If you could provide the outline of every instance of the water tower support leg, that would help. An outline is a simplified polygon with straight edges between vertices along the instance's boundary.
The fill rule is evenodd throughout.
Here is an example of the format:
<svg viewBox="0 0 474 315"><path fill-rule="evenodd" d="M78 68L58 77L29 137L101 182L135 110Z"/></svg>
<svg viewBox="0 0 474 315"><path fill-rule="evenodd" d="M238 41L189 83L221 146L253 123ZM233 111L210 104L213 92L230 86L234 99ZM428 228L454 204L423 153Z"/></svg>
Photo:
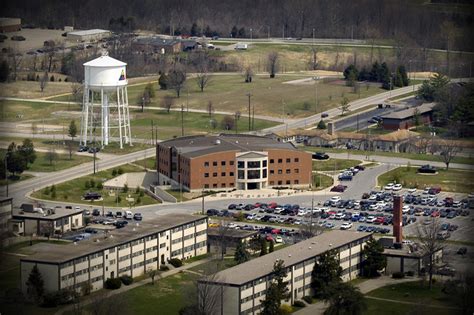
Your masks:
<svg viewBox="0 0 474 315"><path fill-rule="evenodd" d="M119 87L117 87L117 105L118 109L119 133L119 137L120 149L124 148L123 147L122 130L122 116L121 112L123 109L122 104L121 106L120 93ZM122 107L122 109L120 108Z"/></svg>
<svg viewBox="0 0 474 315"><path fill-rule="evenodd" d="M132 142L132 138L130 122L129 108L128 99L128 90L126 86L124 90L125 94L125 98L124 99L126 108L127 120L128 135L129 143L130 146L133 146Z"/></svg>

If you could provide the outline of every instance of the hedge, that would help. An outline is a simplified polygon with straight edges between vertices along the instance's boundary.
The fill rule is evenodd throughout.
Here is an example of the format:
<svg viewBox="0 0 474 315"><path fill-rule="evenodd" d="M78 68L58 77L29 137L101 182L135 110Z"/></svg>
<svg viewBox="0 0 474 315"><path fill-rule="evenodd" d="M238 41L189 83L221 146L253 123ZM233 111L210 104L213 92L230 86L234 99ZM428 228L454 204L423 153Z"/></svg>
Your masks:
<svg viewBox="0 0 474 315"><path fill-rule="evenodd" d="M122 282L120 278L110 278L106 280L105 285L106 288L109 289L113 290L121 288Z"/></svg>
<svg viewBox="0 0 474 315"><path fill-rule="evenodd" d="M175 267L176 268L181 267L183 264L181 260L177 258L173 258L171 259L170 259L169 263Z"/></svg>
<svg viewBox="0 0 474 315"><path fill-rule="evenodd" d="M405 277L405 274L402 272L395 272L392 274L392 278L397 279L401 279Z"/></svg>
<svg viewBox="0 0 474 315"><path fill-rule="evenodd" d="M292 304L296 307L304 307L307 305L302 301L298 300L296 301Z"/></svg>
<svg viewBox="0 0 474 315"><path fill-rule="evenodd" d="M133 283L133 278L127 275L123 275L125 276L121 276L120 279L123 284L128 286L129 285Z"/></svg>

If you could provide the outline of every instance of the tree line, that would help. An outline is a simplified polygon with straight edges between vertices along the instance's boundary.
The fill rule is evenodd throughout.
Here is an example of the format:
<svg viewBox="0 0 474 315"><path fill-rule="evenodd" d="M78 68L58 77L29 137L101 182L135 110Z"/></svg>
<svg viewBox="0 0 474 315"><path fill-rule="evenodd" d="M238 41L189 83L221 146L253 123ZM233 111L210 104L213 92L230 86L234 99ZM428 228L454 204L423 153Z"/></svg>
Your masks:
<svg viewBox="0 0 474 315"><path fill-rule="evenodd" d="M134 1L133 5L123 0L116 0L113 5L106 1L100 2L89 0L80 2L56 0L43 1L23 0L19 1L6 0L0 6L4 16L15 16L22 17L24 23L40 27L61 29L67 24L79 29L94 28L108 28L115 31L129 31L135 29L143 29L170 34L219 35L223 37L248 37L252 28L252 37L312 37L314 31L316 38L356 38L360 39L381 38L403 39L425 47L460 50L473 50L473 37L461 39L458 34L471 32L473 26L472 13L468 5L446 6L440 9L429 3L415 3L409 0L394 1L390 0L363 0L352 2L341 0L326 1L322 0L304 0L292 1L276 0L244 1L216 0L204 1L182 0ZM447 22L453 26L450 31L444 31L443 23Z"/></svg>
<svg viewBox="0 0 474 315"><path fill-rule="evenodd" d="M399 87L408 86L410 82L405 66L399 65L392 73L386 62L379 64L378 61L375 61L370 69L364 66L360 71L355 64L351 64L344 70L343 74L346 81L349 86L355 86L356 81L377 82L382 84L382 88L389 90L395 87Z"/></svg>

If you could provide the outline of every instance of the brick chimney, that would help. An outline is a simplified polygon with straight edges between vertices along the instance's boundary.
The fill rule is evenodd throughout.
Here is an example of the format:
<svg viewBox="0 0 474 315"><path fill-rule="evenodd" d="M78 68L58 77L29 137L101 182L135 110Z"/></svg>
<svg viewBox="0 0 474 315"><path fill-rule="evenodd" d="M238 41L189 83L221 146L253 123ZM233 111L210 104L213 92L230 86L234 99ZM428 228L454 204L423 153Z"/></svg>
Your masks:
<svg viewBox="0 0 474 315"><path fill-rule="evenodd" d="M396 194L393 198L393 235L395 236L396 240L397 243L401 243L403 239L402 230L403 226L402 214L403 200L401 196Z"/></svg>

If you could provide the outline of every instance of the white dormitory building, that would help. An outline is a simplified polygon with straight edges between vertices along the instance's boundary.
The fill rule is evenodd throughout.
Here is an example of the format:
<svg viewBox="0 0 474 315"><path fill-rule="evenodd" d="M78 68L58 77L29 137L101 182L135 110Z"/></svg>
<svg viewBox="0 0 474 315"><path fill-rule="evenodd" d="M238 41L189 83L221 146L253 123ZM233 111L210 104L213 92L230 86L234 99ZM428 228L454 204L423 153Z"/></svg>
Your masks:
<svg viewBox="0 0 474 315"><path fill-rule="evenodd" d="M363 233L347 231L333 230L301 242L220 272L207 279L201 279L198 284L200 294L215 293L219 300L214 307L215 313L224 315L245 314L258 314L262 311L261 300L265 300L265 293L272 279L272 274L274 263L279 260L283 260L287 271L287 279L290 296L289 300L281 302L291 304L304 296L312 294L311 283L311 274L318 256L330 250L336 249L342 271L342 280L348 281L356 278L361 273L362 250L366 243L371 237L371 233Z"/></svg>
<svg viewBox="0 0 474 315"><path fill-rule="evenodd" d="M172 214L139 224L131 223L125 228L113 231L96 238L66 245L49 244L40 252L21 259L21 276L22 292L27 293L26 282L32 269L36 265L43 277L45 290L49 293L63 289L74 289L80 292L84 284L90 284L92 291L98 290L104 287L104 283L107 279L127 275L133 277L141 276L151 269L158 269L163 265L167 264L171 258L187 259L207 253L207 217L182 214Z"/></svg>

